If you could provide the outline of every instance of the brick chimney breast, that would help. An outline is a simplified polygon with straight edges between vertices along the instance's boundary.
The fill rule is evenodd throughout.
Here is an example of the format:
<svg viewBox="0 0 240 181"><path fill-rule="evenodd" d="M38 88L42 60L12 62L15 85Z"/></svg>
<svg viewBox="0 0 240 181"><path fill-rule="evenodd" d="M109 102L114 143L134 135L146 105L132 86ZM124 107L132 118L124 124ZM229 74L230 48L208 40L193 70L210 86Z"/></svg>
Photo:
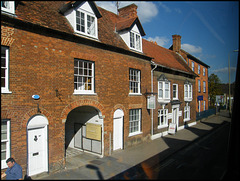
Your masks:
<svg viewBox="0 0 240 181"><path fill-rule="evenodd" d="M179 54L181 47L181 36L179 35L172 35L173 45L173 50L174 52L178 52Z"/></svg>
<svg viewBox="0 0 240 181"><path fill-rule="evenodd" d="M121 17L129 19L127 18L133 18L137 17L137 7L138 9L137 5L133 4L131 4L125 7L121 7L123 8L118 9L119 15Z"/></svg>

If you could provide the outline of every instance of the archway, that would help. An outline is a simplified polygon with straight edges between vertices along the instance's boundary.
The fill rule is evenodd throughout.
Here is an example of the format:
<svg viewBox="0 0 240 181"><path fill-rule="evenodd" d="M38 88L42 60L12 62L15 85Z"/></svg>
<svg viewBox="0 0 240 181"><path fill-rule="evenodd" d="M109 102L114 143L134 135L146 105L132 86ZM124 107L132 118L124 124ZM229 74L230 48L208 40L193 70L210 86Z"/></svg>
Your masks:
<svg viewBox="0 0 240 181"><path fill-rule="evenodd" d="M101 114L101 110L100 112L97 108L90 106L81 106L75 108L68 113L65 125L65 149L71 148L76 149L80 149L80 150L101 155L103 154L103 120Z"/></svg>

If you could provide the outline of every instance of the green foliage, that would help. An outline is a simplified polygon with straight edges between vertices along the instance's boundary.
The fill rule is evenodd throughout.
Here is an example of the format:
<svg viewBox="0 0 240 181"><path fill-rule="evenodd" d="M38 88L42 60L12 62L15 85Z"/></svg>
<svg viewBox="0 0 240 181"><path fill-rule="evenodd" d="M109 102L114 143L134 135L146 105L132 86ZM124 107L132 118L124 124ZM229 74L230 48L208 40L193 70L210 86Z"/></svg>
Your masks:
<svg viewBox="0 0 240 181"><path fill-rule="evenodd" d="M208 78L208 86L210 87L208 87L210 99L210 105L213 106L214 106L216 99L216 95L221 95L222 93L221 89L220 88L220 84L221 82L217 75L213 74L211 74Z"/></svg>

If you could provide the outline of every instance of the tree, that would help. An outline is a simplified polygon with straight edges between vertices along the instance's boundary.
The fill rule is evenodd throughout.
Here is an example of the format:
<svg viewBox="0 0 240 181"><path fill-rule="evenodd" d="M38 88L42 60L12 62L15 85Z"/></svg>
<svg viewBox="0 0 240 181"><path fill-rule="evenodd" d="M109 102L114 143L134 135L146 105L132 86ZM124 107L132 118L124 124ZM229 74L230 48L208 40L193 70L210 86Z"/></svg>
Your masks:
<svg viewBox="0 0 240 181"><path fill-rule="evenodd" d="M208 87L210 99L210 105L213 106L215 105L216 99L216 95L221 95L222 93L220 86L221 81L220 80L217 75L213 74L211 74L208 78L208 86L210 87Z"/></svg>

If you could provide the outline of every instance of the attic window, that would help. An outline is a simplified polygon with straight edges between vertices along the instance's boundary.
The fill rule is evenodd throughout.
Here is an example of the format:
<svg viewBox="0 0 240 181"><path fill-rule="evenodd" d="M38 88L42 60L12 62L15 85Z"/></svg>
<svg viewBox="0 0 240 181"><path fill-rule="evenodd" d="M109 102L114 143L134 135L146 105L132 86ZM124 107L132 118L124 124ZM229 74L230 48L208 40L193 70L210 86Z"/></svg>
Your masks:
<svg viewBox="0 0 240 181"><path fill-rule="evenodd" d="M139 34L132 32L130 32L130 48L135 49L133 50L141 51L141 36Z"/></svg>
<svg viewBox="0 0 240 181"><path fill-rule="evenodd" d="M95 17L91 15L86 12L80 11L77 10L76 13L76 32L82 34L95 38L97 38L96 31L96 23L97 25L96 19Z"/></svg>
<svg viewBox="0 0 240 181"><path fill-rule="evenodd" d="M1 11L13 14L15 14L15 1L1 1Z"/></svg>

